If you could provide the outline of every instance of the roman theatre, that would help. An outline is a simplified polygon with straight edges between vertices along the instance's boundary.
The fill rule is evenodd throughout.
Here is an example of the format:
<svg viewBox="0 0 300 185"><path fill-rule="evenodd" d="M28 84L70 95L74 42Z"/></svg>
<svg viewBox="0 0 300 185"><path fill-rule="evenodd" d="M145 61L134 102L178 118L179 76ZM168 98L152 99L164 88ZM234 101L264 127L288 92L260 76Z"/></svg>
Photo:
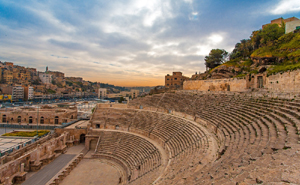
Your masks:
<svg viewBox="0 0 300 185"><path fill-rule="evenodd" d="M89 150L88 157L92 160L98 159L104 163L115 168L115 183L120 184L255 184L266 183L270 184L289 183L300 184L299 176L300 160L299 134L300 124L299 120L300 100L284 98L274 98L263 96L256 96L250 93L234 93L226 92L220 93L192 91L178 91L171 93L165 93L148 96L131 101L128 105L116 104L98 104L87 128L85 139L85 147Z"/></svg>
<svg viewBox="0 0 300 185"><path fill-rule="evenodd" d="M299 138L300 120L300 98L293 96L282 96L271 97L266 95L251 93L183 91L177 91L151 95L133 100L128 104L110 104L102 103L98 104L90 120L75 126L56 129L57 136L62 135L66 138L62 142L72 150L72 145L76 145L81 142L85 142L85 149L73 164L53 180L51 184L130 184L134 185L149 184L163 184L167 185L174 184L226 184L230 185L243 184L300 184L299 172L300 168Z"/></svg>

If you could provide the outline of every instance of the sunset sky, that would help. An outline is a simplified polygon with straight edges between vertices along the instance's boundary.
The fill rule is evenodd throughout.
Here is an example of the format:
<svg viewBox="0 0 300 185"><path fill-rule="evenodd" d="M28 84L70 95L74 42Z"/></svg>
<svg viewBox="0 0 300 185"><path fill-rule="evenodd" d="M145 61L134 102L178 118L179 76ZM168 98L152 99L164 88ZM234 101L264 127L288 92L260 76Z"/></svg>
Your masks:
<svg viewBox="0 0 300 185"><path fill-rule="evenodd" d="M260 29L262 25L268 23L273 19L281 17L286 18L294 16L300 18L300 0L254 0L250 1L222 0L131 0L124 1L118 0L90 0L86 1L78 0L32 0L22 1L0 0L0 60L12 62L18 65L29 67L35 67L40 71L44 71L46 66L51 70L64 72L66 76L81 76L86 80L102 82L122 86L152 86L164 84L164 76L175 71L181 71L186 76L190 76L196 72L205 71L204 58L212 48L224 49L231 52L235 44L243 39L249 38L252 31Z"/></svg>

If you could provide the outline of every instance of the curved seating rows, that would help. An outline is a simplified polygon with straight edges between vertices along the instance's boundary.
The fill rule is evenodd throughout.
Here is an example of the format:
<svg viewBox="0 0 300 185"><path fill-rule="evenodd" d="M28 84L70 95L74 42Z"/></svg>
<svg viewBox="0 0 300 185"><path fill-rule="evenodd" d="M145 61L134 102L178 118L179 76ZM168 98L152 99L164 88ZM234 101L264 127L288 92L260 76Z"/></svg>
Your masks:
<svg viewBox="0 0 300 185"><path fill-rule="evenodd" d="M202 159L205 155L209 155L208 153L209 144L207 136L197 125L195 125L188 120L171 115L163 113L148 111L130 109L98 108L95 113L93 121L92 119L92 124L99 124L97 117L101 118L102 120L101 124L106 126L103 128L115 128L116 124L120 126L118 129L128 132L136 133L152 139L160 144L168 153L169 165L163 174L154 173L156 177L160 176L158 183L169 181L174 181L174 177L179 178L185 174L184 171L189 170L193 170L197 165L201 164L203 165L209 162L209 160ZM116 152L121 148L123 152L131 150L131 146L126 143L128 143L125 138L121 140L119 135L124 133L123 132L113 133L107 133L103 131L100 136L99 143L96 150L101 153L110 154ZM134 163L141 164L143 160L148 158L143 157L141 158L134 158L130 161L128 161L130 168L134 168ZM139 139L130 140L136 144L133 148L140 148L148 151L152 149L146 147L142 148L138 145ZM107 141L114 143L108 146ZM117 115L122 117L121 121ZM120 124L125 120L125 124ZM149 174L146 179L149 179ZM115 149L117 146L118 150ZM123 113L127 111L124 115Z"/></svg>
<svg viewBox="0 0 300 185"><path fill-rule="evenodd" d="M299 176L299 172L292 166L284 165L290 163L290 159L299 163L299 156L296 151L300 150L299 143L300 115L300 100L290 100L266 98L255 98L245 94L223 94L205 93L207 94L184 92L180 91L175 93L167 93L154 95L136 99L129 104L132 106L137 106L161 108L187 114L200 119L210 126L212 134L214 133L219 145L218 157L216 161L206 165L197 172L190 173L179 181L170 181L169 184L233 184L238 183L253 184L263 182L278 183L283 181L298 184L300 179L294 178L292 173L285 173L284 170L290 170ZM281 164L279 169L275 167L277 163ZM274 178L271 174L276 174L279 176Z"/></svg>
<svg viewBox="0 0 300 185"><path fill-rule="evenodd" d="M94 131L93 134L99 135L99 137L94 156L106 156L106 158L109 156L124 162L130 172L128 181L130 182L150 172L155 170L160 167L161 163L161 155L157 148L150 142L138 136L129 133L110 131Z"/></svg>

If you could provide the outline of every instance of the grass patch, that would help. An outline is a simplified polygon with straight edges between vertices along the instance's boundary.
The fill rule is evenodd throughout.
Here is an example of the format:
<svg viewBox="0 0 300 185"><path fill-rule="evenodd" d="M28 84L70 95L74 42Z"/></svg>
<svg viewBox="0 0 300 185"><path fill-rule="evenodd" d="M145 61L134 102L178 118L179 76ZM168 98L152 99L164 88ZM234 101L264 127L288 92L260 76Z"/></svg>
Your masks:
<svg viewBox="0 0 300 185"><path fill-rule="evenodd" d="M253 63L254 62L250 59L247 60L241 64L241 66L248 67L250 67Z"/></svg>
<svg viewBox="0 0 300 185"><path fill-rule="evenodd" d="M279 65L275 65L271 67L268 69L268 73L269 75L279 73L288 71L292 71L300 68L300 63L295 63L297 64L291 64Z"/></svg>
<svg viewBox="0 0 300 185"><path fill-rule="evenodd" d="M17 132L8 133L1 135L4 136L12 136L27 137L32 137L36 136L37 132L38 131L15 131ZM38 132L38 136L42 136L50 132L49 130L39 130Z"/></svg>
<svg viewBox="0 0 300 185"><path fill-rule="evenodd" d="M254 51L251 55L251 57L280 57L282 58L299 57L300 55L299 51L300 47L300 35L299 33L293 34L295 33L290 33L282 36L276 41L271 45L265 46L258 49Z"/></svg>
<svg viewBox="0 0 300 185"><path fill-rule="evenodd" d="M47 89L47 92L51 94L55 94L57 92L51 89Z"/></svg>
<svg viewBox="0 0 300 185"><path fill-rule="evenodd" d="M235 76L233 77L235 78L242 78L246 76L246 74L239 74Z"/></svg>

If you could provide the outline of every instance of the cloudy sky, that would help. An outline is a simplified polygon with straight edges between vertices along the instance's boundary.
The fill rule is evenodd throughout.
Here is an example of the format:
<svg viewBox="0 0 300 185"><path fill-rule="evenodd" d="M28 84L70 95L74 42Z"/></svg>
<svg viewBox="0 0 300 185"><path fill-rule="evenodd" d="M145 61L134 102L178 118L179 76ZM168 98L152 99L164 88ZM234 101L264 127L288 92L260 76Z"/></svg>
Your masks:
<svg viewBox="0 0 300 185"><path fill-rule="evenodd" d="M22 66L34 67L43 72L46 66L51 70L62 71L67 76L80 76L87 80L109 83L124 86L151 86L164 84L164 75L170 74L174 71L182 71L184 75L190 76L197 71L203 72L205 68L204 58L212 48L220 48L231 52L235 44L242 39L249 37L252 31L260 29L262 24L268 23L272 20L280 17L287 18L293 16L300 18L300 0L294 0L214 0L102 0L90 0L86 1L78 0L32 0L22 1L0 0L0 60L12 62Z"/></svg>

